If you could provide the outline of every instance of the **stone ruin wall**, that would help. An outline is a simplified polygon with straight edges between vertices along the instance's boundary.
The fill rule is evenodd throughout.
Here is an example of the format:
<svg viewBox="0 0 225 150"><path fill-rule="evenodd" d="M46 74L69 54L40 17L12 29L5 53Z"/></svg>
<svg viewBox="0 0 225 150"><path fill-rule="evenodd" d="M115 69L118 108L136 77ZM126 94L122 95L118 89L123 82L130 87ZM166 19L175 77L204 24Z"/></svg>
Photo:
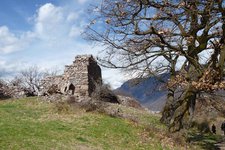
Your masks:
<svg viewBox="0 0 225 150"><path fill-rule="evenodd" d="M59 92L61 92L60 87L61 87L63 82L62 83L63 76L61 75L57 76L53 76L47 77L41 81L41 85L42 85L41 89L41 93L38 95L43 95L47 93L48 93L48 91L52 86L56 85L58 89Z"/></svg>
<svg viewBox="0 0 225 150"><path fill-rule="evenodd" d="M72 84L76 87L75 88L73 95L80 97L81 96L91 96L91 95L95 88L95 84L102 84L101 70L97 63L91 55L82 55L76 57L75 60L72 65L68 66L66 66L64 74L64 79L67 84L67 90L71 88L68 87ZM65 88L64 91L66 91Z"/></svg>
<svg viewBox="0 0 225 150"><path fill-rule="evenodd" d="M88 77L89 89L88 88L89 92L89 93L93 93L95 88L96 88L96 86L102 85L102 82L101 69L97 63L94 59L90 59L88 67L88 73L89 73Z"/></svg>
<svg viewBox="0 0 225 150"><path fill-rule="evenodd" d="M46 78L43 82L43 91L45 91L46 92L49 87L53 85L57 85L58 88L61 93L66 94L73 95L79 98L84 97L90 97L93 92L95 89L96 85L102 85L101 69L95 60L92 55L79 55L75 57L75 60L72 65L69 65L65 66L64 74L60 76L50 77Z"/></svg>

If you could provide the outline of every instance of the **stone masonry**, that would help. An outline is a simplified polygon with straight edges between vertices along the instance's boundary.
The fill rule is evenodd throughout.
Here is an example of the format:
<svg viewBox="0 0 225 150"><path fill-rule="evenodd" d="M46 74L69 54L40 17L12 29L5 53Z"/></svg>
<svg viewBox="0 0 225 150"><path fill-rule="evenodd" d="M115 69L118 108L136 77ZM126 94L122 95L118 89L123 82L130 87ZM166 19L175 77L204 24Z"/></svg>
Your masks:
<svg viewBox="0 0 225 150"><path fill-rule="evenodd" d="M53 92L57 92L59 93L73 95L78 98L85 97L90 97L91 95L94 91L96 86L102 84L101 69L92 55L79 55L75 57L75 60L72 65L66 65L65 67L64 74L60 76L48 77L42 81L43 86L42 89L42 94L48 94L51 92L51 88L52 88L56 91Z"/></svg>

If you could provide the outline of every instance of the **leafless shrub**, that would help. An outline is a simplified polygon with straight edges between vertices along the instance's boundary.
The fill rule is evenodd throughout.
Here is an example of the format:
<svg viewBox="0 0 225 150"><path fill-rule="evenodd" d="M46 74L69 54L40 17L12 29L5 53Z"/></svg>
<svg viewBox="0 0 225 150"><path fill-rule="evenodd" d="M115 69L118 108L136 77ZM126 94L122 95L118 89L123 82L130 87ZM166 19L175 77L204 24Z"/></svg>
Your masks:
<svg viewBox="0 0 225 150"><path fill-rule="evenodd" d="M1 79L0 80L0 99L3 99L10 98L10 92L6 82Z"/></svg>
<svg viewBox="0 0 225 150"><path fill-rule="evenodd" d="M80 106L77 105L77 103L75 103L75 97L71 96L70 97L66 97L62 95L58 94L54 94L50 96L53 97L51 101L53 103L54 103L56 111L56 112L61 113L65 113L74 112L74 110L79 109L80 109Z"/></svg>
<svg viewBox="0 0 225 150"><path fill-rule="evenodd" d="M210 132L210 128L209 123L207 120L203 120L202 122L195 122L197 121L193 122L192 126L193 124L193 127L197 128L200 132L205 133L209 133Z"/></svg>
<svg viewBox="0 0 225 150"><path fill-rule="evenodd" d="M105 107L104 103L103 103L99 101L93 101L91 102L84 102L80 104L82 105L80 105L83 110L84 108L86 112L93 112L94 111L102 113L104 112L104 105Z"/></svg>
<svg viewBox="0 0 225 150"><path fill-rule="evenodd" d="M76 102L76 100L75 96L68 96L66 100L68 102L66 103L72 104Z"/></svg>
<svg viewBox="0 0 225 150"><path fill-rule="evenodd" d="M47 93L51 95L54 94L61 93L58 88L58 86L53 84L54 85L51 85L47 91Z"/></svg>
<svg viewBox="0 0 225 150"><path fill-rule="evenodd" d="M60 113L64 113L75 112L78 110L83 110L87 112L92 112L94 111L99 112L103 112L102 109L104 108L103 104L104 102L92 100L91 101L87 99L87 100L78 101L75 96L69 96L67 97L66 97L52 101L55 105L56 111Z"/></svg>
<svg viewBox="0 0 225 150"><path fill-rule="evenodd" d="M57 112L61 113L65 113L69 112L70 108L70 105L65 101L56 101L55 103L54 101L55 107Z"/></svg>
<svg viewBox="0 0 225 150"><path fill-rule="evenodd" d="M106 85L99 86L101 85L97 86L96 86L95 90L92 95L91 97L96 100L107 102L115 103L119 103L118 100L117 96L116 96L112 90L110 90L110 86L105 84Z"/></svg>
<svg viewBox="0 0 225 150"><path fill-rule="evenodd" d="M38 94L40 91L42 84L42 80L47 77L56 75L59 71L55 69L51 70L47 70L45 71L41 70L38 66L34 65L24 69L19 72L18 76L15 77L13 83L14 84L19 87L23 88L24 89L30 93L29 95L38 95ZM51 93L51 92L55 93L54 92L58 93L54 90L56 90L55 85L53 85L50 90L49 92Z"/></svg>

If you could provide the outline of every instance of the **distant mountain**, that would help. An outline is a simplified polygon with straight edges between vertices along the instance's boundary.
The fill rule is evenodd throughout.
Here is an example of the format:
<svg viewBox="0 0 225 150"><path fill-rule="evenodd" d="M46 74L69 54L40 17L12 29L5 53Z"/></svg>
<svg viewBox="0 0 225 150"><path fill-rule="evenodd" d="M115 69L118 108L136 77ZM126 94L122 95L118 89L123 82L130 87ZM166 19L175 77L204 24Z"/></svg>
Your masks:
<svg viewBox="0 0 225 150"><path fill-rule="evenodd" d="M169 74L163 74L158 77L141 78L137 78L129 80L124 83L117 89L114 91L118 94L129 96L133 97L134 98L142 104L142 106L149 108L151 110L156 111L160 111L162 110L164 106L166 101L167 91L165 82L169 79ZM198 98L197 102L202 101L201 99L204 99L208 102L206 103L211 105L212 100L219 103L224 103L225 105L225 92L224 90L220 90L211 94L203 93L205 94L202 93L200 98ZM220 110L224 113L225 108ZM159 80L157 79L161 79L163 82ZM203 107L206 108L206 107L207 106Z"/></svg>
<svg viewBox="0 0 225 150"><path fill-rule="evenodd" d="M120 94L130 96L134 98L139 101L142 105L154 111L161 111L164 106L166 99L167 91L165 85L165 84L169 78L169 74L163 74L157 77L153 76L148 78L137 78L129 80L122 84L122 86L115 90L115 92Z"/></svg>

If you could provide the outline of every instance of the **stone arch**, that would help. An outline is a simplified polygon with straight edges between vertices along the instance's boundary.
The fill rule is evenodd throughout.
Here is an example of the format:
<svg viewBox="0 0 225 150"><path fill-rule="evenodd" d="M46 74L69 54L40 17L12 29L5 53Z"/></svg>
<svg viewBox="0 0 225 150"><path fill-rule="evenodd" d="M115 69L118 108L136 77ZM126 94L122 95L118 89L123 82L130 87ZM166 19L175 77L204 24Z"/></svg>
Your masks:
<svg viewBox="0 0 225 150"><path fill-rule="evenodd" d="M74 95L75 90L75 86L71 83L69 86L69 89L68 89L71 94Z"/></svg>

